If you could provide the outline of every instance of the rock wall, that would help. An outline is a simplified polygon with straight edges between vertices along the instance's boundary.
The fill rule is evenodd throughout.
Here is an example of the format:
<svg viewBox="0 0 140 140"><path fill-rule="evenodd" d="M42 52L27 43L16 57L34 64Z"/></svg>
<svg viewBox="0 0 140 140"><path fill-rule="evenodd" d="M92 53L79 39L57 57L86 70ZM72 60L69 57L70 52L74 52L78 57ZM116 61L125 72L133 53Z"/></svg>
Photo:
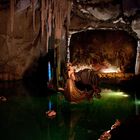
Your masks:
<svg viewBox="0 0 140 140"><path fill-rule="evenodd" d="M14 19L13 32L11 32L10 25L10 9L5 8L7 9L4 9L0 10L0 19L1 17L0 24L0 80L17 80L22 79L24 74L27 69L34 65L36 60L40 56L41 48L42 50L41 45L39 40L40 28L40 16L39 11L36 11L36 29L35 33L33 30L32 17L32 13L31 9L25 9L14 14Z"/></svg>
<svg viewBox="0 0 140 140"><path fill-rule="evenodd" d="M38 59L48 55L49 51L54 51L54 55L50 57L56 62L53 62L55 71L52 73L57 73L54 79L60 77L61 66L60 66L65 57L64 51L66 48L66 43L64 44L66 37L66 29L68 32L68 28L70 20L71 5L71 1L61 0L21 0L13 1L15 0L5 0L0 2L0 59L0 80L17 80L22 79L25 74L32 74L38 69L39 65L39 61ZM66 25L63 25L65 21ZM47 61L46 64L47 66Z"/></svg>

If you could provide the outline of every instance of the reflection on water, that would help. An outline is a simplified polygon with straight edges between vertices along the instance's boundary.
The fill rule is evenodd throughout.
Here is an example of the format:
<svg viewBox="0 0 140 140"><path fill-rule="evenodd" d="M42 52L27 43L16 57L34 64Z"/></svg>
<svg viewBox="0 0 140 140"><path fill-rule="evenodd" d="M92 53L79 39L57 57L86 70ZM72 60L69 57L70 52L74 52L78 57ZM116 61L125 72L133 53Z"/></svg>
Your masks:
<svg viewBox="0 0 140 140"><path fill-rule="evenodd" d="M0 100L0 125L1 139L8 140L86 140L97 140L103 132L109 129L116 120L123 120L134 115L139 113L138 108L138 99L130 93L117 89L113 90L112 88L102 88L101 97L100 99L94 98L91 102L85 101L79 104L71 104L66 101L62 93L58 93L47 89L45 84L41 86L37 85L29 86L25 86L21 81L14 83L0 83L0 96L4 96L7 100L4 102ZM49 108L49 102L51 99L52 107L58 114L53 118L48 118L45 113ZM137 102L137 105L134 104Z"/></svg>

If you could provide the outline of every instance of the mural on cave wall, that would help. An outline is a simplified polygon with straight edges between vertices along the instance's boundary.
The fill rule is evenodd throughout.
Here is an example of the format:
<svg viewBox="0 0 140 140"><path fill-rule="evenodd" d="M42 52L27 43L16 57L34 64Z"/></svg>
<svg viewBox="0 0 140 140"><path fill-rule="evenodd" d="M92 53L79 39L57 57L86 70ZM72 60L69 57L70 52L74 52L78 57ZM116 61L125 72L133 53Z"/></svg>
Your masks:
<svg viewBox="0 0 140 140"><path fill-rule="evenodd" d="M92 66L95 70L99 70L106 69L110 67L114 67L115 68L119 70L117 71L123 72L134 73L136 57L136 50L137 46L135 38L134 38L127 33L128 32L123 31L99 30L91 30L93 31L78 32L80 33L73 34L71 38L70 49L71 62L76 66L81 65L85 65Z"/></svg>

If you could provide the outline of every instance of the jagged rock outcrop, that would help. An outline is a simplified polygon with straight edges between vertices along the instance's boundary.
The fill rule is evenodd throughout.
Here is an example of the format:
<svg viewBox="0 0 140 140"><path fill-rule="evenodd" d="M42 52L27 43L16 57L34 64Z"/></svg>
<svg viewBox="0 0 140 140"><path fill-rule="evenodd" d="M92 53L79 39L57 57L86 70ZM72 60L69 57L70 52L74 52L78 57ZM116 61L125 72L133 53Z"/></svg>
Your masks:
<svg viewBox="0 0 140 140"><path fill-rule="evenodd" d="M97 1L89 0L75 0L75 2L73 5L71 20L70 31L93 30L98 29L123 30L127 31L130 34L136 38L140 38L139 23L140 19L139 15L140 11L140 2L139 4L138 0L134 0L133 2L129 0L118 1L112 0L95 0ZM70 32L71 35L74 32Z"/></svg>

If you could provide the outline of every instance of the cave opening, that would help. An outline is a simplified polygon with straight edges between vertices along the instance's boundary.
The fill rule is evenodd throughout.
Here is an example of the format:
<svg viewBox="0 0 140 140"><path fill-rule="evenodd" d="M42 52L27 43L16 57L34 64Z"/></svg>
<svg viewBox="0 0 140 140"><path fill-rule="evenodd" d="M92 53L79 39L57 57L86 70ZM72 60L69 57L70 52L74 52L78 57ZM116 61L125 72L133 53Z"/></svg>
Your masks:
<svg viewBox="0 0 140 140"><path fill-rule="evenodd" d="M104 76L108 78L113 77L126 78L133 76L135 73L135 68L137 49L137 41L135 37L131 35L127 32L122 30L88 30L86 31L78 32L71 35L69 48L70 50L70 60L73 64L75 67L77 71L81 69L83 69L87 67L93 69L101 74L101 77L105 77Z"/></svg>

